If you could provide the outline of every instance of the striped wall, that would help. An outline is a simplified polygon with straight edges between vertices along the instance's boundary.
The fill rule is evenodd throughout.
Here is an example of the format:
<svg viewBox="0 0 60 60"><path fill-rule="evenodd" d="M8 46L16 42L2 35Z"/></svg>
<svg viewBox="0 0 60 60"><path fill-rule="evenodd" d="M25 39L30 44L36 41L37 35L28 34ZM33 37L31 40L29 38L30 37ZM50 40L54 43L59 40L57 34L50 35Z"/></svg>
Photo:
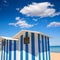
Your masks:
<svg viewBox="0 0 60 60"><path fill-rule="evenodd" d="M49 39L48 37L35 33L28 32L24 32L20 37L19 41L13 40L15 41L10 40L6 40L6 44L4 47L2 43L0 46L1 48L0 49L0 60L50 60L50 52ZM29 37L30 41L30 43L28 44L24 44L24 37Z"/></svg>

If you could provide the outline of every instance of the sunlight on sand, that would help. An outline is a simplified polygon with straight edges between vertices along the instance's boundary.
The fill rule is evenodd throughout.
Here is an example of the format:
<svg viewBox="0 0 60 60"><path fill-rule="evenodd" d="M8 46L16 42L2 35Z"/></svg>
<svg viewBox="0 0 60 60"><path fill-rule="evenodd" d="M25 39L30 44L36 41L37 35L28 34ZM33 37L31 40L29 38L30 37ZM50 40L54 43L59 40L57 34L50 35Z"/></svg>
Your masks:
<svg viewBox="0 0 60 60"><path fill-rule="evenodd" d="M51 55L51 60L60 60L60 53L56 53L52 52Z"/></svg>

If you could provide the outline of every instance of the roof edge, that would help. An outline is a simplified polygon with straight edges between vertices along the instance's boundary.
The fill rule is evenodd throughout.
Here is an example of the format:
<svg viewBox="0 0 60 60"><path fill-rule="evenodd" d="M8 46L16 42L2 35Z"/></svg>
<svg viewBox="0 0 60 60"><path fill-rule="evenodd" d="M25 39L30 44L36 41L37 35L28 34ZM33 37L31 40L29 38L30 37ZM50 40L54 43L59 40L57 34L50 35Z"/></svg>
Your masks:
<svg viewBox="0 0 60 60"><path fill-rule="evenodd" d="M51 38L51 37L41 32L36 31L26 30L22 30L20 31L14 36L13 37L13 38L17 36L19 34L24 31L24 32L28 32L37 33L48 37Z"/></svg>
<svg viewBox="0 0 60 60"><path fill-rule="evenodd" d="M9 40L17 40L19 39L14 39L10 37L0 36L0 41L4 39Z"/></svg>

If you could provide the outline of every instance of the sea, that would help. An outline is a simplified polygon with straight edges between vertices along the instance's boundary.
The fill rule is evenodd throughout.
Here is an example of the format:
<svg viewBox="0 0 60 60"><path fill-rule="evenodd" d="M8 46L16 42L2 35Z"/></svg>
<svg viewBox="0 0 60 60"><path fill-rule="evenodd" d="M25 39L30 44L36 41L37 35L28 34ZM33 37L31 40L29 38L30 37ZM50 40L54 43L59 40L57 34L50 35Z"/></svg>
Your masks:
<svg viewBox="0 0 60 60"><path fill-rule="evenodd" d="M50 46L50 50L51 52L55 52L60 53L60 46Z"/></svg>

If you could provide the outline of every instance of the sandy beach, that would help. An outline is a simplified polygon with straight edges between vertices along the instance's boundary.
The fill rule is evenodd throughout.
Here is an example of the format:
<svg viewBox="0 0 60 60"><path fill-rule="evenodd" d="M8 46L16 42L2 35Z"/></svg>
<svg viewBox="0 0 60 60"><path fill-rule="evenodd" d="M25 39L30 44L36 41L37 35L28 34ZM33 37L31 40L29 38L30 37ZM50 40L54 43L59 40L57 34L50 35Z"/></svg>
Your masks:
<svg viewBox="0 0 60 60"><path fill-rule="evenodd" d="M60 53L51 52L51 60L60 60Z"/></svg>

